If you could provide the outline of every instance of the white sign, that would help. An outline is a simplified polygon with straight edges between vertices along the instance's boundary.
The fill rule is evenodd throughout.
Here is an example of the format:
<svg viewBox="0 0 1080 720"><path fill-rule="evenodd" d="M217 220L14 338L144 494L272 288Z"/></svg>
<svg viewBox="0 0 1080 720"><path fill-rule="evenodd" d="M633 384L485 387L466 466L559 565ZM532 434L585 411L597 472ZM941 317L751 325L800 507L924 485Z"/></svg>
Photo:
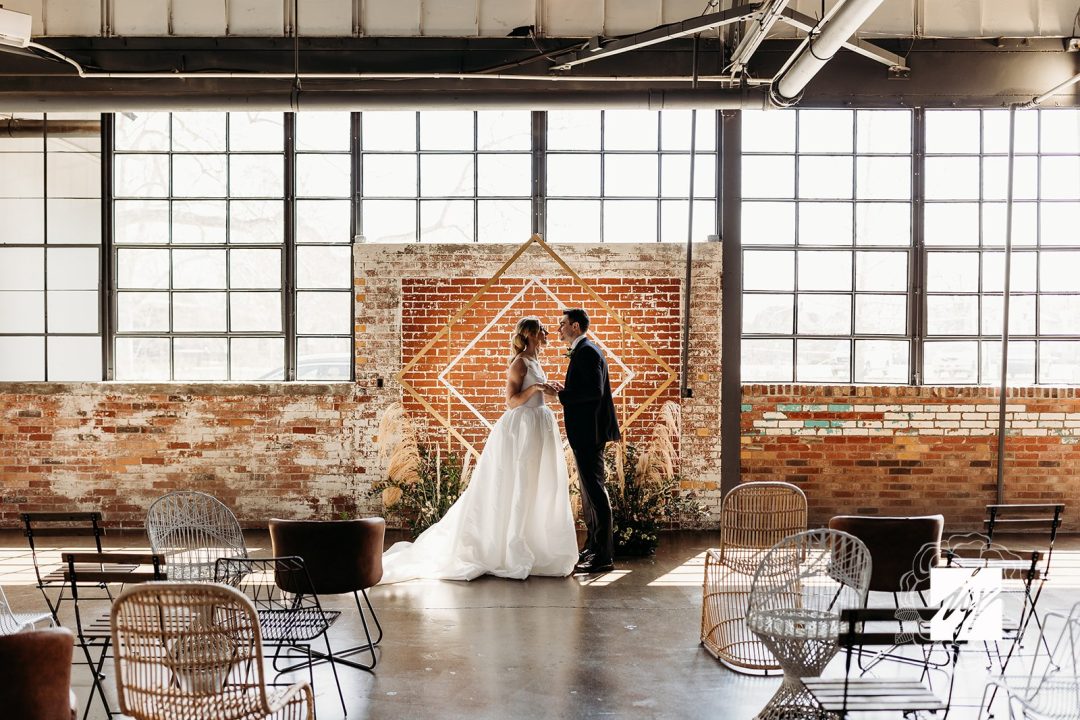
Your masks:
<svg viewBox="0 0 1080 720"><path fill-rule="evenodd" d="M1001 568L973 568L943 567L930 569L930 584L931 605L941 606L931 621L930 628L931 639L936 641L967 640L996 641L1002 639L1002 604L1001 593L1002 577Z"/></svg>

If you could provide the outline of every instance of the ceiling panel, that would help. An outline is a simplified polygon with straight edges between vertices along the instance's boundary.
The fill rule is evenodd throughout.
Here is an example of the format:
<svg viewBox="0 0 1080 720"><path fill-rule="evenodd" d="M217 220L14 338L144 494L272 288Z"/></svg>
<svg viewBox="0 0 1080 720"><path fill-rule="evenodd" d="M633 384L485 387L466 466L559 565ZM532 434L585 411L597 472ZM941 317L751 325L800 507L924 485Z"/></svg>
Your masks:
<svg viewBox="0 0 1080 720"><path fill-rule="evenodd" d="M479 0L479 32L480 36L497 37L505 36L512 30L518 27L536 24L537 17L536 8L536 0Z"/></svg>
<svg viewBox="0 0 1080 720"><path fill-rule="evenodd" d="M113 34L120 36L164 36L169 34L168 21L168 0L113 0L111 23Z"/></svg>
<svg viewBox="0 0 1080 720"><path fill-rule="evenodd" d="M298 24L300 36L353 36L353 0L303 0L298 7Z"/></svg>
<svg viewBox="0 0 1080 720"><path fill-rule="evenodd" d="M226 23L226 0L185 0L178 2L174 1L172 12L173 16L172 21L174 35L207 36L216 36L224 34L224 30Z"/></svg>
<svg viewBox="0 0 1080 720"><path fill-rule="evenodd" d="M97 36L101 34L101 3L88 0L46 0L43 11L46 34L56 36L70 35L77 36Z"/></svg>
<svg viewBox="0 0 1080 720"><path fill-rule="evenodd" d="M281 36L285 25L284 14L284 4L279 0L228 0L228 29L230 35L251 36Z"/></svg>
<svg viewBox="0 0 1080 720"><path fill-rule="evenodd" d="M420 34L421 0L366 0L363 4L363 14L361 26L362 34L373 36L414 36Z"/></svg>
<svg viewBox="0 0 1080 720"><path fill-rule="evenodd" d="M422 2L421 34L428 36L459 37L464 36L476 36L478 32L478 0L440 0L436 2Z"/></svg>

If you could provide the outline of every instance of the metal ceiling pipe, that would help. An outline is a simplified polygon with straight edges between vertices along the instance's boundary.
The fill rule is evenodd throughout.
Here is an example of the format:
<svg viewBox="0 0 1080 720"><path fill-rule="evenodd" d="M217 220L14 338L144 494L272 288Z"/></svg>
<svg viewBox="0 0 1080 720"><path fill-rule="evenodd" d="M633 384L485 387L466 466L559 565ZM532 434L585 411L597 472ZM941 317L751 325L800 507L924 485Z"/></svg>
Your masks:
<svg viewBox="0 0 1080 720"><path fill-rule="evenodd" d="M52 120L8 118L0 120L0 136L14 138L41 138L47 129L49 137L97 137L100 133L101 123L97 120Z"/></svg>
<svg viewBox="0 0 1080 720"><path fill-rule="evenodd" d="M822 28L816 36L810 34L796 50L774 78L771 88L771 95L777 104L788 105L794 103L809 82L881 4L884 0L848 0L836 6L822 21Z"/></svg>
<svg viewBox="0 0 1080 720"><path fill-rule="evenodd" d="M149 87L138 88L129 86L122 92L84 88L79 92L0 92L0 107L9 112L50 112L89 111L106 112L166 110L176 111L197 110L291 111L300 110L389 110L516 109L520 110L633 108L654 110L673 109L764 109L768 101L764 91L730 90L655 90L602 92L578 90L476 92L429 88L395 92L307 87L298 93L288 86L262 92L252 92L248 82L244 92L236 92L227 86L195 91L180 90L170 93L158 82Z"/></svg>

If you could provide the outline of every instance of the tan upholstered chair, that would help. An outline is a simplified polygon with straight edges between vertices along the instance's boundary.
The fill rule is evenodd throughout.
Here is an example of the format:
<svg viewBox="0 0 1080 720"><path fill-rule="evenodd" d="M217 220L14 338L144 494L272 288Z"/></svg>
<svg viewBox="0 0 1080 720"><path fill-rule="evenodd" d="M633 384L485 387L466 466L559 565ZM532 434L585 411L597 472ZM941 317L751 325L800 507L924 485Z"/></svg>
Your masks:
<svg viewBox="0 0 1080 720"><path fill-rule="evenodd" d="M36 631L17 633L0 637L0 666L5 674L0 685L0 715L6 718L32 718L36 720L73 720L77 708L70 687L74 635L66 628L50 628Z"/></svg>
<svg viewBox="0 0 1080 720"><path fill-rule="evenodd" d="M707 551L703 592L701 642L707 650L732 670L752 674L765 674L779 671L780 667L769 651L746 626L745 619L751 581L760 560L771 547L784 538L807 529L807 505L804 493L796 486L781 482L749 482L734 488L724 497L721 513L721 546Z"/></svg>

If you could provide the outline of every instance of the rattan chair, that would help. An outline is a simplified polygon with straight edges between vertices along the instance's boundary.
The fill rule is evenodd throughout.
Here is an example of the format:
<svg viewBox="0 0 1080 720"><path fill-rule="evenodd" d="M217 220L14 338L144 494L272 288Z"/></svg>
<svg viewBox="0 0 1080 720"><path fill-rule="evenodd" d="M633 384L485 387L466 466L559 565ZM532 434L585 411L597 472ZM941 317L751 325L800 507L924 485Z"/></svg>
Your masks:
<svg viewBox="0 0 1080 720"><path fill-rule="evenodd" d="M775 656L784 672L784 679L779 689L757 716L757 720L774 720L823 716L820 706L800 681L804 677L818 677L837 652L840 618L842 610L864 607L871 574L871 558L866 546L854 536L839 531L816 529L789 536L773 547L762 559L752 581L746 625Z"/></svg>
<svg viewBox="0 0 1080 720"><path fill-rule="evenodd" d="M250 720L265 718L292 720L314 717L314 700L310 685L305 681L285 687L268 687L264 672L264 659L258 617L252 603L243 593L221 584L158 582L131 587L121 593L112 607L110 621L115 653L116 686L122 712L138 720L197 718L204 720Z"/></svg>
<svg viewBox="0 0 1080 720"><path fill-rule="evenodd" d="M219 557L234 558L248 556L241 529L232 511L213 496L198 491L178 491L167 494L155 501L147 511L146 530L154 554L165 554L169 568L169 578L173 581L184 580L210 582L214 580L215 564Z"/></svg>
<svg viewBox="0 0 1080 720"><path fill-rule="evenodd" d="M721 512L721 546L708 550L706 557L701 626L701 644L715 657L731 669L747 674L768 674L780 671L780 667L770 652L746 627L745 617L751 581L761 559L770 548L785 537L807 530L807 503L804 493L796 486L782 482L751 482L737 486L724 497Z"/></svg>

